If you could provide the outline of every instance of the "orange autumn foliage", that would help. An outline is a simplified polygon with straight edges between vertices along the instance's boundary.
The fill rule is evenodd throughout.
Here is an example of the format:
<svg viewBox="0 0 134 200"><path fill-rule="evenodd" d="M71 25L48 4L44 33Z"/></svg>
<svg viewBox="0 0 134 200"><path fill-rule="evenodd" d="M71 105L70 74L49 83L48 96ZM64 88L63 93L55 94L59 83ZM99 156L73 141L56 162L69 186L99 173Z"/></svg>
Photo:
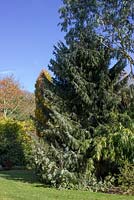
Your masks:
<svg viewBox="0 0 134 200"><path fill-rule="evenodd" d="M8 76L10 77L6 77L2 79L0 79L0 116L5 117L3 118L9 117L16 111L20 103L22 95L23 95L23 93L18 82L16 81L15 80L13 76Z"/></svg>

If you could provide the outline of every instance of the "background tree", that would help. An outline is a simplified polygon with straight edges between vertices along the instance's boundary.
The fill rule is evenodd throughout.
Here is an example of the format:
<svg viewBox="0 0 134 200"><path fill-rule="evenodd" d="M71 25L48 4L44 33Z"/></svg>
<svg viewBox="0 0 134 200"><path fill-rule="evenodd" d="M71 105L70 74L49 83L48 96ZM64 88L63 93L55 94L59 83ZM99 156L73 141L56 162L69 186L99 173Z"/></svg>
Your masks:
<svg viewBox="0 0 134 200"><path fill-rule="evenodd" d="M34 106L35 108L34 99L34 95L29 92L22 90L22 89L18 81L17 82L13 76L8 76L10 77L7 77L0 79L0 115L5 118L9 117L23 120L21 119L26 119L30 117L30 115L33 115L34 113Z"/></svg>
<svg viewBox="0 0 134 200"><path fill-rule="evenodd" d="M19 104L20 104L20 100L22 96L22 92L20 88L19 83L15 81L16 80L12 77L14 76L9 76L11 77L6 77L0 80L0 107L1 115L5 118L6 118L14 114L18 108Z"/></svg>
<svg viewBox="0 0 134 200"><path fill-rule="evenodd" d="M28 91L24 90L22 90L22 97L21 102L18 109L18 114L17 119L20 120L26 120L31 118L34 117L35 113L34 115L35 111L35 98L34 94Z"/></svg>
<svg viewBox="0 0 134 200"><path fill-rule="evenodd" d="M122 0L110 1L106 1L108 0L104 1L99 1L98 3L101 9L98 9L98 13L97 13L96 17L98 21L98 27L100 31L100 33L102 37L102 41L103 41L105 45L107 44L111 45L109 46L115 53L117 58L120 57L127 59L129 67L130 67L130 72L133 76L134 56L134 7L134 3L132 0L128 1L126 0L120 1ZM112 6L112 11L111 9Z"/></svg>

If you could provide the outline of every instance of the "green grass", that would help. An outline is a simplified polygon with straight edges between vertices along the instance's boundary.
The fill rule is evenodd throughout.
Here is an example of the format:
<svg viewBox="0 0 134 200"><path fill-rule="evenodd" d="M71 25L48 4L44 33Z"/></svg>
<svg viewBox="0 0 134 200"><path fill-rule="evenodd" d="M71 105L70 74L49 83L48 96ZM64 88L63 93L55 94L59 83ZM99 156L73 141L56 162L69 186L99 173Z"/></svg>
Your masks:
<svg viewBox="0 0 134 200"><path fill-rule="evenodd" d="M60 190L53 189L49 188L46 188L42 185L36 181L36 178L32 172L23 170L19 171L20 170L14 170L10 171L0 171L0 200L134 200L134 196L113 195L100 193L95 193L86 191Z"/></svg>

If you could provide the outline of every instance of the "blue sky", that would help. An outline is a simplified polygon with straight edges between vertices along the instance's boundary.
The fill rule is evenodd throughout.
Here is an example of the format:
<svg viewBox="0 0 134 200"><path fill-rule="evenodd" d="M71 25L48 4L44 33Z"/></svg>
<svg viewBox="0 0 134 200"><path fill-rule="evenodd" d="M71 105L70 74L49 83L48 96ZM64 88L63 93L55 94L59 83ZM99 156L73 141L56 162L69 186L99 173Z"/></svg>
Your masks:
<svg viewBox="0 0 134 200"><path fill-rule="evenodd" d="M19 80L22 86L26 89L30 91L34 91L35 82L42 68L47 68L50 58L52 58L53 46L55 44L60 40L63 40L64 36L64 33L61 33L60 28L56 25L60 22L58 10L62 4L61 0L0 0L0 76L10 74L14 74L17 80Z"/></svg>

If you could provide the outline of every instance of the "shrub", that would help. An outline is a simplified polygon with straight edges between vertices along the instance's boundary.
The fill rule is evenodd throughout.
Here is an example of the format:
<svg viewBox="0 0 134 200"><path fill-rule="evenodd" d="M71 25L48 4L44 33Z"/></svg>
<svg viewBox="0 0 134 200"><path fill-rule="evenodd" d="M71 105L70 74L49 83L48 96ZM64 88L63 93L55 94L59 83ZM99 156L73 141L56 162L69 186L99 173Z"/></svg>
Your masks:
<svg viewBox="0 0 134 200"><path fill-rule="evenodd" d="M53 186L59 188L74 188L77 183L78 185L78 181L76 177L76 174L72 172L69 172L69 171L66 166L64 169L62 165L58 167L55 159L53 158L52 158L54 151L54 149L49 147L46 144L44 152L44 145L41 143L39 143L39 144L35 146L35 152L33 161L35 168L36 173L38 176L41 182L42 182L45 184ZM62 161L63 157L62 159L61 157L61 163Z"/></svg>
<svg viewBox="0 0 134 200"><path fill-rule="evenodd" d="M31 144L32 146L32 140L30 135L28 135L25 129L24 122L21 123L17 121L8 119L4 120L1 119L0 122L0 164L4 166L3 167L7 168L11 168L13 164L18 166L21 165L25 165L28 163L29 157L31 153L32 149Z"/></svg>
<svg viewBox="0 0 134 200"><path fill-rule="evenodd" d="M120 174L118 180L119 184L121 188L124 193L134 194L134 164L129 164L127 161L126 163L120 170Z"/></svg>

